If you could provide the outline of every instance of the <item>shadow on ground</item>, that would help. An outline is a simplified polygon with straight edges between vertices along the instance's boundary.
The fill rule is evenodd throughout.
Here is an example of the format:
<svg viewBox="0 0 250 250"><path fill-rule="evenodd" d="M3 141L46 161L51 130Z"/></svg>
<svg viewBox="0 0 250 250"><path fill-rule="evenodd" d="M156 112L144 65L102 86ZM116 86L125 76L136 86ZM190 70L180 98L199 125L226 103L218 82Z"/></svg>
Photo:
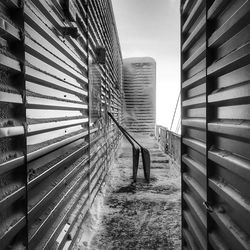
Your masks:
<svg viewBox="0 0 250 250"><path fill-rule="evenodd" d="M103 195L103 202L100 209L101 215L97 221L96 226L92 226L93 234L84 237L84 234L90 227L83 229L83 235L78 244L77 249L101 249L136 249L172 249L177 250L181 248L180 235L180 210L181 206L180 201L180 177L178 171L171 165L169 157L161 152L158 148L156 141L149 137L145 139L139 137L142 143L148 147L151 153L151 180L149 184L144 181L141 163L139 169L137 182L133 184L131 178L132 172L131 149L128 143L123 141L119 149L116 161L110 172L106 185L107 192ZM90 212L89 221L92 221Z"/></svg>

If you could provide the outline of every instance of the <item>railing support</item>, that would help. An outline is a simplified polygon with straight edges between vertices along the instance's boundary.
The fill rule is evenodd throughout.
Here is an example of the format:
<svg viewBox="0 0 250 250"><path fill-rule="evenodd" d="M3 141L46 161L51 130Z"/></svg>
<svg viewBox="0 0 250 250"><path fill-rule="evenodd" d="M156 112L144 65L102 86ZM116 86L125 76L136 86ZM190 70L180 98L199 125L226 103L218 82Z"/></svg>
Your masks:
<svg viewBox="0 0 250 250"><path fill-rule="evenodd" d="M144 172L144 176L147 182L150 182L150 155L149 151L135 140L116 120L110 112L107 112L108 114L117 126L122 133L130 143L132 145L133 159L133 178L134 182L136 182L138 169L139 159L140 151L141 149L142 156L143 168Z"/></svg>

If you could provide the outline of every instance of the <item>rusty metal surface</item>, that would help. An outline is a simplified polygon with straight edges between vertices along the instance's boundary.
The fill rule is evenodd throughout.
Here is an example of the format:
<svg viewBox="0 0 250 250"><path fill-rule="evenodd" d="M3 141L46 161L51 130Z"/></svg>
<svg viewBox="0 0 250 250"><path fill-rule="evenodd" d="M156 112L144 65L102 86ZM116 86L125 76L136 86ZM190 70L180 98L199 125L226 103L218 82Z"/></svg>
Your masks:
<svg viewBox="0 0 250 250"><path fill-rule="evenodd" d="M20 1L9 1L0 2L0 76L0 103L1 107L0 140L1 153L0 170L0 235L1 249L14 248L21 249L28 245L29 249L61 249L65 246L72 246L82 224L84 216L97 193L108 168L119 139L118 131L105 114L108 109L120 122L121 118L121 83L122 61L118 38L110 1L88 0L88 6L78 0L70 2L71 17L67 16L65 1L38 1L34 0ZM95 48L100 45L107 49L106 65L98 65L95 61ZM97 93L89 93L94 82Z"/></svg>
<svg viewBox="0 0 250 250"><path fill-rule="evenodd" d="M182 206L183 236L183 249L250 249L250 197L248 191L250 187L250 157L249 153L250 143L249 139L250 119L249 112L250 108L249 75L250 54L249 43L250 26L249 22L250 10L249 1L245 0L233 1L193 1L186 0L181 3L181 19L182 81L182 136L181 140L182 150Z"/></svg>

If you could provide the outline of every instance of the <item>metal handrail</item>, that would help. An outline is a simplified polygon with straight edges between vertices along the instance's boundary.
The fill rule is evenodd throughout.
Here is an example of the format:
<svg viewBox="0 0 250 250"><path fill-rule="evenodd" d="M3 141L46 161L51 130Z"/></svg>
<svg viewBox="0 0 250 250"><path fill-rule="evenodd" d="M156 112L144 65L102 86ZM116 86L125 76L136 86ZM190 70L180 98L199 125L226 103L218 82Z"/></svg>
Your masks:
<svg viewBox="0 0 250 250"><path fill-rule="evenodd" d="M150 154L148 150L144 147L135 139L119 124L110 112L107 112L110 117L114 122L122 133L130 143L132 145L133 151L133 178L134 182L136 182L137 174L138 170L139 158L140 151L141 149L142 156L143 168L144 172L144 176L147 182L151 181L150 180ZM138 146L140 147L140 150L139 150Z"/></svg>

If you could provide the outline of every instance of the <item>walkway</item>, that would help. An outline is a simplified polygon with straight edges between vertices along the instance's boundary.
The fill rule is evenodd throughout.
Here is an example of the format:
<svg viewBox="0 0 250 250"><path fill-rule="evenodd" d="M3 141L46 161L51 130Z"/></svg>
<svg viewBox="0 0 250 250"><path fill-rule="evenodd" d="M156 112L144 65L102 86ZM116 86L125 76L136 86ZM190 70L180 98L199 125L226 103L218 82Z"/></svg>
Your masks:
<svg viewBox="0 0 250 250"><path fill-rule="evenodd" d="M119 148L115 162L113 165L102 192L98 195L97 200L92 208L85 227L82 231L82 238L78 240L78 245L75 249L107 250L112 249L136 249L151 249L172 249L176 250L180 249L180 179L178 171L172 165L169 161L169 157L159 150L157 142L151 137L137 137L144 146L148 147L151 153L151 180L150 184L144 183L142 167L138 172L138 182L134 185L131 178L132 172L131 147L124 139Z"/></svg>

